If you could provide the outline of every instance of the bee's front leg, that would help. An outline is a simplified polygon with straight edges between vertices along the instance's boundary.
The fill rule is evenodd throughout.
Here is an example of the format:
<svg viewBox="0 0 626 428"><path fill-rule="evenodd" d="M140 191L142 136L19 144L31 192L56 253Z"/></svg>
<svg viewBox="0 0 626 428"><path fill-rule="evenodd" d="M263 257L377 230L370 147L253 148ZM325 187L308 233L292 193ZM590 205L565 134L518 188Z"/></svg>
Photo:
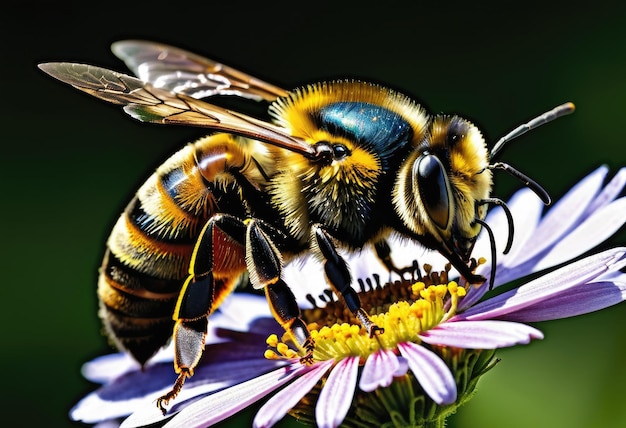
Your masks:
<svg viewBox="0 0 626 428"><path fill-rule="evenodd" d="M372 338L376 333L383 333L383 329L377 326L369 317L367 313L361 306L360 298L355 290L351 287L351 276L347 265L344 259L340 256L327 232L318 225L313 225L313 233L316 245L324 260L324 267L327 280L337 295L341 295L347 307L360 322Z"/></svg>
<svg viewBox="0 0 626 428"><path fill-rule="evenodd" d="M395 265L391 256L391 248L386 240L380 240L374 244L375 251L378 258L383 263L390 273L390 283L391 281L391 272L398 274L404 280L404 274L407 273L411 275L411 279L415 279L416 274L418 279L421 279L421 273L416 260L411 266L400 268Z"/></svg>
<svg viewBox="0 0 626 428"><path fill-rule="evenodd" d="M272 234L279 233L267 225L253 219L248 222L246 237L246 262L250 277L250 281L254 288L264 289L272 314L277 321L285 330L295 344L305 355L300 359L304 363L311 363L314 344L307 327L301 316L301 312L294 294L286 283L280 278L283 264L280 253L272 241Z"/></svg>

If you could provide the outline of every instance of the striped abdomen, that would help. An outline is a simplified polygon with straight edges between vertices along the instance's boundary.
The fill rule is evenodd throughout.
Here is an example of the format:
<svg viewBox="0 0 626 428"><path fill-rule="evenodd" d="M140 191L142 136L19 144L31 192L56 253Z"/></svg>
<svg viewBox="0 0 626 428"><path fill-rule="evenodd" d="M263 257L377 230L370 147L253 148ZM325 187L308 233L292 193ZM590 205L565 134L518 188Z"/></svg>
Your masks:
<svg viewBox="0 0 626 428"><path fill-rule="evenodd" d="M172 316L181 286L188 274L188 268L192 252L200 231L208 219L217 211L245 217L247 211L237 184L250 167L241 145L228 135L218 134L187 146L168 159L144 184L119 218L112 231L99 277L98 294L100 301L100 315L108 333L118 347L129 351L142 365L171 337L174 323ZM236 276L225 280L233 283L237 280ZM230 170L237 170L241 174L233 175Z"/></svg>

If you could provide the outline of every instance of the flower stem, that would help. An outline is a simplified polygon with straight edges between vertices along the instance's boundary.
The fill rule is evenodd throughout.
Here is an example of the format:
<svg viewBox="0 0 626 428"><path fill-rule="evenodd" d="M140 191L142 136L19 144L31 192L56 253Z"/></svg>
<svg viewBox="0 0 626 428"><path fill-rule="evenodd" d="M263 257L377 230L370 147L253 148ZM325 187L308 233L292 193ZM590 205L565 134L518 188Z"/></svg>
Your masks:
<svg viewBox="0 0 626 428"><path fill-rule="evenodd" d="M446 422L446 418L444 417L439 419L430 421L424 423L423 428L445 428Z"/></svg>

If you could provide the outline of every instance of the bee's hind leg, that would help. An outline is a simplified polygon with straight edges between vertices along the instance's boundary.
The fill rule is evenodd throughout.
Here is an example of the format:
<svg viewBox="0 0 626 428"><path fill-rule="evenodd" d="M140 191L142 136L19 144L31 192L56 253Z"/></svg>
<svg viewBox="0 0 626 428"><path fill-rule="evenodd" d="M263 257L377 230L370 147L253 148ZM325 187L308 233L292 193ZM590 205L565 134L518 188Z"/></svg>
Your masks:
<svg viewBox="0 0 626 428"><path fill-rule="evenodd" d="M177 320L174 331L175 353L175 370L178 376L171 390L157 399L157 406L165 416L166 411L165 405L179 394L187 378L192 376L195 367L198 363L203 352L207 328L208 319L205 317L198 320L192 321Z"/></svg>
<svg viewBox="0 0 626 428"><path fill-rule="evenodd" d="M165 405L179 394L187 378L193 376L194 370L203 354L208 324L208 316L231 291L237 283L237 278L245 270L244 249L245 223L240 219L229 215L219 214L209 219L199 235L192 254L189 266L189 274L181 289L173 316L176 322L173 335L175 357L174 367L178 377L170 391L157 399L157 406L165 414Z"/></svg>

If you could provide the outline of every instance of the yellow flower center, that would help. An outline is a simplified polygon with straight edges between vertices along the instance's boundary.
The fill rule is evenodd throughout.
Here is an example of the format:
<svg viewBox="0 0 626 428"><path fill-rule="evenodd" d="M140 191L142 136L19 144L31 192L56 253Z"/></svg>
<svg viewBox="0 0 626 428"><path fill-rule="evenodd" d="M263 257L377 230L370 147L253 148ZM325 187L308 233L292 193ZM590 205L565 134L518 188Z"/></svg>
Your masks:
<svg viewBox="0 0 626 428"><path fill-rule="evenodd" d="M447 282L447 271L428 275L420 282L400 281L380 287L373 287L359 294L363 303L363 307L370 308L370 318L379 327L384 329L384 333L370 337L369 333L343 306L343 302L331 301L324 306L303 311L303 316L309 323L308 327L315 344L313 355L314 361L339 360L349 356L359 356L363 361L372 353L380 349L396 349L398 343L405 342L420 343L419 334L432 328L454 315L456 311L458 300L465 295L466 290L453 281ZM299 354L287 345L289 341L286 335L280 339L275 335L271 335L267 342L270 348L264 355L270 359L285 358L300 358Z"/></svg>

